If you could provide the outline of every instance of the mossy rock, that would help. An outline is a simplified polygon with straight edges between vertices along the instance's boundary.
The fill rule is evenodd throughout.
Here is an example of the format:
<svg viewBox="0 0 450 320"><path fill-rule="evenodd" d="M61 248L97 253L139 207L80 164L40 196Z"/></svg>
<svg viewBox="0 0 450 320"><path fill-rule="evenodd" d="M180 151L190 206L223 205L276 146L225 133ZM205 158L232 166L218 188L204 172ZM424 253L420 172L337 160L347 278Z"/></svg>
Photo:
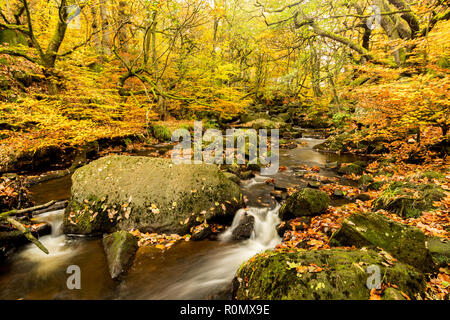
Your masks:
<svg viewBox="0 0 450 320"><path fill-rule="evenodd" d="M138 239L127 231L119 231L108 235L105 235L103 239L103 245L108 264L109 269L110 273L112 279L115 279L127 272L129 268L132 264L134 260L135 255L138 249Z"/></svg>
<svg viewBox="0 0 450 320"><path fill-rule="evenodd" d="M185 164L175 165L168 159L144 157L120 156L115 155L102 158L76 170L72 178L72 197L65 212L64 223L64 233L69 234L95 234L120 230L138 229L143 232L173 233L184 234L189 233L190 229L206 220L228 223L232 219L234 214L243 204L241 191L238 185L226 178L216 165L201 164L197 165Z"/></svg>
<svg viewBox="0 0 450 320"><path fill-rule="evenodd" d="M282 220L287 220L292 219L297 217L308 216L316 216L324 213L328 208L330 201L330 197L326 193L316 189L309 188L305 188L300 191L295 193L288 197L286 201L282 206L279 212L279 215Z"/></svg>
<svg viewBox="0 0 450 320"><path fill-rule="evenodd" d="M359 248L366 247L377 248L381 248L388 252L395 258L403 262L413 266L424 272L431 272L435 270L435 266L430 253L426 246L426 236L420 229L393 221L379 214L375 213L360 214L358 213L351 216L343 221L341 229L335 234L330 242L332 245L345 246L355 246Z"/></svg>
<svg viewBox="0 0 450 320"><path fill-rule="evenodd" d="M373 190L377 191L381 189L386 183L382 181L378 181L380 182L374 182L369 184L367 188L369 190Z"/></svg>
<svg viewBox="0 0 450 320"><path fill-rule="evenodd" d="M427 246L436 264L440 267L447 267L450 263L450 240L443 238L433 237L429 237L427 240Z"/></svg>
<svg viewBox="0 0 450 320"><path fill-rule="evenodd" d="M367 300L370 296L370 291L366 285L368 278L367 267L374 265L379 267L383 282L397 285L399 289L414 298L423 293L425 289L425 279L423 274L416 269L400 262L396 262L388 266L383 258L373 250L355 250L333 249L331 250L315 250L311 251L301 250L293 252L280 252L268 251L255 256L240 267L234 280L233 297L239 300ZM314 272L314 266L311 271L304 270L312 264L322 269L318 272Z"/></svg>
<svg viewBox="0 0 450 320"><path fill-rule="evenodd" d="M274 121L267 119L257 119L246 123L241 126L244 128L252 128L256 130L265 129L269 130L272 129L280 129L280 130L284 129L288 127L288 124L285 123L280 121Z"/></svg>
<svg viewBox="0 0 450 320"><path fill-rule="evenodd" d="M417 217L421 215L423 211L429 211L434 208L433 203L439 201L445 197L444 190L438 186L433 184L417 184L406 182L393 182L384 190L381 196L374 201L373 206L374 210L383 209L395 213L400 216L409 218L413 217Z"/></svg>
<svg viewBox="0 0 450 320"><path fill-rule="evenodd" d="M391 287L384 289L382 296L381 295L381 300L406 300L406 299L401 293L401 291Z"/></svg>
<svg viewBox="0 0 450 320"><path fill-rule="evenodd" d="M363 175L358 181L358 183L364 186L367 186L374 182L374 180L372 176L368 175Z"/></svg>
<svg viewBox="0 0 450 320"><path fill-rule="evenodd" d="M364 168L359 165L355 163L349 163L351 164L346 164L342 166L338 169L338 172L339 174L348 175L352 174L359 175L363 174L364 170Z"/></svg>
<svg viewBox="0 0 450 320"><path fill-rule="evenodd" d="M240 184L241 182L240 178L236 175L230 172L224 172L224 176L230 180L231 181L235 182L236 184Z"/></svg>

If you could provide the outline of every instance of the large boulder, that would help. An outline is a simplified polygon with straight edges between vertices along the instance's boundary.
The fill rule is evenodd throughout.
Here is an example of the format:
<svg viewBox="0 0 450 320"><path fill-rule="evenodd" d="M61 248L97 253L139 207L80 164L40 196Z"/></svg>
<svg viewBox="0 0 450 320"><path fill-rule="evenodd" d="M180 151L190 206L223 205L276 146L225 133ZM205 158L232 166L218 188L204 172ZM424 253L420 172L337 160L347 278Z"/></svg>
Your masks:
<svg viewBox="0 0 450 320"><path fill-rule="evenodd" d="M413 217L417 217L421 215L423 211L431 211L434 207L434 202L439 201L445 197L444 189L434 184L418 184L407 182L392 182L373 203L373 209L376 210L383 209L395 213L400 216L409 218Z"/></svg>
<svg viewBox="0 0 450 320"><path fill-rule="evenodd" d="M330 201L330 197L326 193L316 189L309 188L305 188L300 191L295 193L288 197L286 201L282 206L279 212L279 215L282 220L287 220L299 217L306 216L316 216L321 214L325 212L329 205Z"/></svg>
<svg viewBox="0 0 450 320"><path fill-rule="evenodd" d="M331 244L342 246L351 246L362 247L381 248L388 252L395 258L403 262L411 265L425 272L431 272L436 268L431 255L426 246L426 236L420 229L396 222L376 213L370 213L362 214L358 213L352 215L343 221L341 229L332 237Z"/></svg>
<svg viewBox="0 0 450 320"><path fill-rule="evenodd" d="M103 245L107 260L111 277L113 280L124 274L129 268L132 264L135 256L138 249L138 239L130 233L126 231L120 231L107 235L105 235L103 239Z"/></svg>
<svg viewBox="0 0 450 320"><path fill-rule="evenodd" d="M196 165L181 164L176 166L168 159L122 156L109 156L95 161L77 170L72 177L72 197L65 212L64 223L64 233L69 234L98 234L111 232L117 230L127 230L138 229L143 232L173 233L186 234L193 227L205 221L227 222L231 220L236 210L242 206L242 196L239 186L225 177L215 165L200 164Z"/></svg>
<svg viewBox="0 0 450 320"><path fill-rule="evenodd" d="M425 279L423 274L411 266L398 262L388 264L380 254L370 250L353 250L333 249L331 250L315 250L311 251L299 250L292 252L280 252L268 251L254 257L240 267L234 280L233 297L240 300L249 300L253 299L264 300L367 300L370 296L370 291L366 284L373 271L369 272L367 268L374 265L379 267L382 283L395 285L411 298L416 298L418 294L422 294L425 288Z"/></svg>

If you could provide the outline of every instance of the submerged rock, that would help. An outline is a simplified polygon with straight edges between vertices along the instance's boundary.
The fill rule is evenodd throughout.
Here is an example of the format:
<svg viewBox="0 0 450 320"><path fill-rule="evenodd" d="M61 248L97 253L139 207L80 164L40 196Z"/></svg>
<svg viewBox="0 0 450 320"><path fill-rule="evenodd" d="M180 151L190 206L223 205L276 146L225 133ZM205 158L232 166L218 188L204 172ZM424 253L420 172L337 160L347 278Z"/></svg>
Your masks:
<svg viewBox="0 0 450 320"><path fill-rule="evenodd" d="M355 246L360 248L364 247L381 248L388 252L395 258L403 262L411 265L424 272L434 272L435 266L430 253L425 244L426 236L420 229L393 221L379 214L375 213L360 214L358 213L351 216L343 221L341 229L332 237L330 244L342 246Z"/></svg>
<svg viewBox="0 0 450 320"><path fill-rule="evenodd" d="M330 197L326 193L316 189L306 188L300 191L293 194L288 198L279 211L279 215L282 220L287 220L292 219L297 217L308 216L314 216L319 215L325 212L329 205L330 201Z"/></svg>
<svg viewBox="0 0 450 320"><path fill-rule="evenodd" d="M238 226L233 230L231 238L233 240L239 240L237 241L249 239L251 236L254 228L255 218L249 214L245 213L240 220Z"/></svg>
<svg viewBox="0 0 450 320"><path fill-rule="evenodd" d="M76 171L72 178L72 197L65 212L64 223L64 233L69 234L96 234L120 230L138 229L143 232L150 232L188 234L191 228L206 220L208 221L227 222L231 220L236 210L242 206L242 196L239 186L225 177L223 173L218 170L217 166L204 164L194 165L182 164L177 166L167 159L121 156L109 156L92 162Z"/></svg>
<svg viewBox="0 0 450 320"><path fill-rule="evenodd" d="M135 256L138 249L138 239L127 231L120 231L104 236L103 241L103 245L107 260L110 273L112 279L115 279L127 272L127 271L132 264Z"/></svg>
<svg viewBox="0 0 450 320"><path fill-rule="evenodd" d="M370 273L367 273L367 267L374 265L379 267L383 282L396 285L402 291L412 298L425 291L425 278L423 274L411 266L398 262L388 265L380 255L373 251L333 249L331 250L316 250L312 251L300 250L293 252L265 252L254 257L241 266L234 281L233 297L239 300L249 300L253 299L264 300L365 300L370 298L370 290L366 285Z"/></svg>

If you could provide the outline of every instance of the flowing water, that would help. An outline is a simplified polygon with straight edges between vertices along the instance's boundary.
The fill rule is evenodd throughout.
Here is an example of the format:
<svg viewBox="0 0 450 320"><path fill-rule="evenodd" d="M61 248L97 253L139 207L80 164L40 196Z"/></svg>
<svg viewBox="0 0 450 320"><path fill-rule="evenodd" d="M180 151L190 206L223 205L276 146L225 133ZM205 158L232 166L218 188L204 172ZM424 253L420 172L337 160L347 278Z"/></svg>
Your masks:
<svg viewBox="0 0 450 320"><path fill-rule="evenodd" d="M265 183L266 177L258 176L242 184L243 192L248 200L248 209L237 211L232 226L220 236L218 241L181 241L164 253L157 249L145 247L139 249L133 265L126 276L119 282L110 279L107 265L102 246L101 239L69 239L61 233L62 210L39 216L40 220L48 222L52 225L52 235L41 237L42 242L51 252L47 256L31 244L24 246L5 263L0 266L0 299L201 299L223 297L222 293L226 292L235 273L241 264L259 252L275 247L281 240L276 231L276 225L280 222L278 216L279 204L269 195L273 187ZM286 166L287 170L278 172L273 178L279 183L287 186L301 183L301 177L296 175L295 165L319 166L322 170L320 175L333 176L333 172L324 168L327 162L355 160L316 152L311 147L323 141L316 139L300 139L299 142L306 142L306 146L290 150L280 150L280 165ZM33 190L39 204L70 193L70 180L66 178L42 184ZM229 240L231 232L237 225L240 218L245 213L252 215L255 219L254 229L250 239L238 242ZM78 265L81 270L81 290L68 290L66 283L69 276L66 271L70 265Z"/></svg>

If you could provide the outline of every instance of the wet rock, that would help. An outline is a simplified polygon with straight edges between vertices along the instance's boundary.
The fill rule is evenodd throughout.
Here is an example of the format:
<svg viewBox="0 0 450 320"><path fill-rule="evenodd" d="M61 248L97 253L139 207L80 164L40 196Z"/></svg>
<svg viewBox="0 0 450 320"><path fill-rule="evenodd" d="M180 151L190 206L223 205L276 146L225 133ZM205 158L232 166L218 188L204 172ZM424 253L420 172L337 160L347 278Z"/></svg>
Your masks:
<svg viewBox="0 0 450 320"><path fill-rule="evenodd" d="M392 182L384 191L380 197L373 202L373 209L376 210L383 209L395 213L400 216L409 218L413 217L417 217L421 215L423 211L428 211L433 209L433 203L439 201L445 197L444 189L434 184L417 184L405 182Z"/></svg>
<svg viewBox="0 0 450 320"><path fill-rule="evenodd" d="M381 189L385 183L386 182L381 181L380 182L376 182L370 183L367 187L368 190L373 190L377 191Z"/></svg>
<svg viewBox="0 0 450 320"><path fill-rule="evenodd" d="M103 241L103 245L107 260L110 273L112 279L115 279L122 275L126 273L131 266L134 260L134 258L138 249L138 239L127 231L120 231L104 236Z"/></svg>
<svg viewBox="0 0 450 320"><path fill-rule="evenodd" d="M333 196L339 198L344 198L345 196L344 192L343 191L339 189L335 189L333 193Z"/></svg>
<svg viewBox="0 0 450 320"><path fill-rule="evenodd" d="M431 237L427 239L427 247L432 255L433 259L438 267L447 267L450 263L450 240L443 238Z"/></svg>
<svg viewBox="0 0 450 320"><path fill-rule="evenodd" d="M226 178L217 166L204 164L196 165L181 164L176 166L168 159L121 156L108 156L95 161L77 170L72 177L72 196L64 215L64 233L69 234L96 234L120 230L138 229L142 232L173 233L186 234L201 221L224 223L231 221L234 214L243 204L241 191L238 185Z"/></svg>
<svg viewBox="0 0 450 320"><path fill-rule="evenodd" d="M194 232L193 232L191 237L190 240L193 241L200 241L205 239L212 235L213 233L212 229L210 225L203 227L200 231Z"/></svg>
<svg viewBox="0 0 450 320"><path fill-rule="evenodd" d="M362 194L358 194L355 198L357 200L364 201L362 202L368 201L372 198L371 197L370 195L365 193L360 193Z"/></svg>
<svg viewBox="0 0 450 320"><path fill-rule="evenodd" d="M328 208L330 201L330 197L326 193L319 190L309 188L305 188L300 191L295 193L288 197L286 201L283 205L280 210L279 215L282 220L286 220L298 217L307 216L314 216L319 215L325 212Z"/></svg>
<svg viewBox="0 0 450 320"><path fill-rule="evenodd" d="M370 291L366 285L368 275L365 270L371 265L379 266L384 282L396 285L402 291L414 298L419 294L423 294L426 285L424 275L412 266L399 262L395 262L387 267L383 258L374 251L332 249L330 250L315 250L311 251L299 250L290 253L284 252L267 251L252 258L240 267L234 280L233 297L239 300L249 300L253 299L266 300L367 300L370 296Z"/></svg>
<svg viewBox="0 0 450 320"><path fill-rule="evenodd" d="M244 180L248 180L254 177L255 176L252 171L249 170L249 171L240 172L239 177L240 175L240 178Z"/></svg>
<svg viewBox="0 0 450 320"><path fill-rule="evenodd" d="M336 162L330 162L332 163L327 163L325 164L325 168L330 169L337 169L338 167L338 163Z"/></svg>
<svg viewBox="0 0 450 320"><path fill-rule="evenodd" d="M310 188L319 189L322 184L320 183L322 182L316 181L308 181L307 186Z"/></svg>
<svg viewBox="0 0 450 320"><path fill-rule="evenodd" d="M425 272L431 272L435 270L435 266L430 253L425 244L426 238L425 234L418 228L402 224L389 219L379 214L375 213L360 214L358 213L351 216L343 221L341 229L335 234L330 242L331 245L345 246L368 247L375 248L379 247L390 253L393 257L416 268Z"/></svg>
<svg viewBox="0 0 450 320"><path fill-rule="evenodd" d="M347 175L353 174L357 175L361 175L364 171L363 167L360 166L360 165L353 163L349 163L351 164L346 164L342 166L338 169L338 173L340 174Z"/></svg>
<svg viewBox="0 0 450 320"><path fill-rule="evenodd" d="M277 201L281 201L286 200L287 196L287 193L280 190L273 190L272 189L271 194Z"/></svg>
<svg viewBox="0 0 450 320"><path fill-rule="evenodd" d="M242 217L240 221L238 226L233 230L231 238L233 240L239 240L237 241L249 239L251 236L254 228L255 218L249 214L245 213Z"/></svg>

